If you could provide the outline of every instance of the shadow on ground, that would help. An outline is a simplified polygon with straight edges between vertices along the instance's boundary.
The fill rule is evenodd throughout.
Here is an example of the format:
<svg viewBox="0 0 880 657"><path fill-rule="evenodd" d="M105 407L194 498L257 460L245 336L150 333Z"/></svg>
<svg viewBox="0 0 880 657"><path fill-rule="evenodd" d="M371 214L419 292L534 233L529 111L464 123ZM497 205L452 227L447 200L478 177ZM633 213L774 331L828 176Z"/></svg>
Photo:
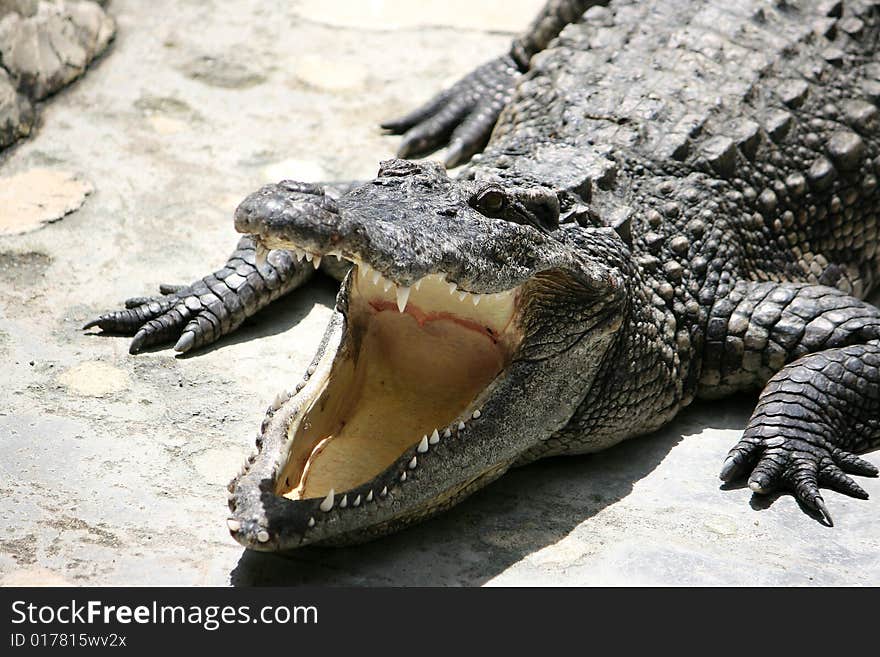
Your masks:
<svg viewBox="0 0 880 657"><path fill-rule="evenodd" d="M645 438L630 441L598 454L576 457L556 457L513 470L496 482L441 516L392 536L351 548L306 548L283 555L244 551L229 580L235 586L274 585L349 585L368 584L412 586L482 585L530 554L560 541L580 524L628 495L637 482L652 472L684 436L705 427L693 421L693 411L686 411L667 429ZM746 396L714 418L711 429L741 429L754 402Z"/></svg>

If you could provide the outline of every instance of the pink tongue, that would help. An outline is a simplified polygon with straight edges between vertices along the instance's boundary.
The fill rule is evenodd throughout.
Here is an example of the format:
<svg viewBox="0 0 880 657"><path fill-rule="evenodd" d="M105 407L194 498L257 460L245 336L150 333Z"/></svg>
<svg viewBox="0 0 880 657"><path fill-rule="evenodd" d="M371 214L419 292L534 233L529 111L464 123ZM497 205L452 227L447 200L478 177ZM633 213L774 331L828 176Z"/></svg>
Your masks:
<svg viewBox="0 0 880 657"><path fill-rule="evenodd" d="M404 314L411 315L418 323L422 328L426 323L443 320L451 321L464 328L479 332L493 340L493 342L497 342L494 332L490 329L478 323L448 312L425 312L410 302L406 307ZM380 299L370 300L370 306L377 312L391 311L400 314L399 309L395 303L390 301Z"/></svg>

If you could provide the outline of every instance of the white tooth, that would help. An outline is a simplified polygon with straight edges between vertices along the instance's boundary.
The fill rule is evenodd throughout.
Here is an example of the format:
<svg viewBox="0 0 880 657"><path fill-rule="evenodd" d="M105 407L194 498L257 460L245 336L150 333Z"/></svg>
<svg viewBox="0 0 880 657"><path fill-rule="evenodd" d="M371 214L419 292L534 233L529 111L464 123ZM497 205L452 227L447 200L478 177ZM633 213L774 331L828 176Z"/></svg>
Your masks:
<svg viewBox="0 0 880 657"><path fill-rule="evenodd" d="M388 492L387 487L388 486L385 486L380 493L380 496L384 498L385 497L386 497Z"/></svg>
<svg viewBox="0 0 880 657"><path fill-rule="evenodd" d="M415 282L413 286L417 291L420 289L421 283L421 279L419 279L419 280Z"/></svg>
<svg viewBox="0 0 880 657"><path fill-rule="evenodd" d="M478 409L474 411L472 415L473 419L478 419L481 415L481 411Z"/></svg>
<svg viewBox="0 0 880 657"><path fill-rule="evenodd" d="M393 282L387 279L384 283L384 291L386 292L390 289L393 284Z"/></svg>
<svg viewBox="0 0 880 657"><path fill-rule="evenodd" d="M459 422L458 426L458 430L460 431L464 430L465 426L465 423L463 422Z"/></svg>
<svg viewBox="0 0 880 657"><path fill-rule="evenodd" d="M474 306L478 305L482 297L482 295L478 294L474 294L472 299Z"/></svg>
<svg viewBox="0 0 880 657"><path fill-rule="evenodd" d="M307 368L307 374L310 376L314 374L315 370L315 366L312 365Z"/></svg>
<svg viewBox="0 0 880 657"><path fill-rule="evenodd" d="M318 269L320 265L322 258L320 255L315 255L312 262L314 269Z"/></svg>
<svg viewBox="0 0 880 657"><path fill-rule="evenodd" d="M360 505L361 501L361 494L357 495L354 501L353 500L353 505L354 507L358 507Z"/></svg>
<svg viewBox="0 0 880 657"><path fill-rule="evenodd" d="M263 267L266 263L269 250L260 244L257 244L255 251L255 264L259 267Z"/></svg>
<svg viewBox="0 0 880 657"><path fill-rule="evenodd" d="M415 469L417 465L417 458L418 457L414 456L413 457L408 464L409 469Z"/></svg>
<svg viewBox="0 0 880 657"><path fill-rule="evenodd" d="M448 283L449 287L449 293L452 294L457 290L457 287L455 283Z"/></svg>
<svg viewBox="0 0 880 657"><path fill-rule="evenodd" d="M397 305L401 314L405 310L410 293L410 287L398 287L396 292L397 300Z"/></svg>
<svg viewBox="0 0 880 657"><path fill-rule="evenodd" d="M228 529L232 532L236 532L240 530L241 526L240 521L232 519L228 519L227 522Z"/></svg>
<svg viewBox="0 0 880 657"><path fill-rule="evenodd" d="M417 453L426 453L428 450L428 445L429 443L427 435L424 435L417 447Z"/></svg>
<svg viewBox="0 0 880 657"><path fill-rule="evenodd" d="M348 501L347 494L345 494L340 502L339 507L342 508L347 508L348 504Z"/></svg>
<svg viewBox="0 0 880 657"><path fill-rule="evenodd" d="M444 432L443 435L444 438L450 438L451 436L451 430L447 428Z"/></svg>
<svg viewBox="0 0 880 657"><path fill-rule="evenodd" d="M334 502L334 490L331 488L328 494L319 506L320 510L324 512L329 512L333 508Z"/></svg>
<svg viewBox="0 0 880 657"><path fill-rule="evenodd" d="M262 530L257 533L257 540L262 543L268 542L269 538L269 534L266 530Z"/></svg>
<svg viewBox="0 0 880 657"><path fill-rule="evenodd" d="M302 260L303 256L304 258L304 253L301 249L294 247L292 250L292 252L297 261Z"/></svg>
<svg viewBox="0 0 880 657"><path fill-rule="evenodd" d="M366 502L372 502L373 498L373 492L374 491L370 490L367 495L365 499L366 499Z"/></svg>
<svg viewBox="0 0 880 657"><path fill-rule="evenodd" d="M459 301L463 301L467 295L468 293L463 291L459 293Z"/></svg>
<svg viewBox="0 0 880 657"><path fill-rule="evenodd" d="M315 526L315 521L314 517L310 517L308 523L308 527L311 528Z"/></svg>
<svg viewBox="0 0 880 657"><path fill-rule="evenodd" d="M407 473L404 471L400 476L400 480L401 482L405 482L407 477Z"/></svg>
<svg viewBox="0 0 880 657"><path fill-rule="evenodd" d="M372 284L377 285L379 280L381 276L379 272L378 271L374 271L372 279Z"/></svg>
<svg viewBox="0 0 880 657"><path fill-rule="evenodd" d="M366 277L369 272L369 266L365 264L361 264L357 265L358 269L358 273L359 277L364 278Z"/></svg>
<svg viewBox="0 0 880 657"><path fill-rule="evenodd" d="M313 254L310 252L305 252L305 257L306 261L311 262L312 262L313 258Z"/></svg>
<svg viewBox="0 0 880 657"><path fill-rule="evenodd" d="M428 441L431 444L436 444L439 442L440 438L438 430L435 428Z"/></svg>

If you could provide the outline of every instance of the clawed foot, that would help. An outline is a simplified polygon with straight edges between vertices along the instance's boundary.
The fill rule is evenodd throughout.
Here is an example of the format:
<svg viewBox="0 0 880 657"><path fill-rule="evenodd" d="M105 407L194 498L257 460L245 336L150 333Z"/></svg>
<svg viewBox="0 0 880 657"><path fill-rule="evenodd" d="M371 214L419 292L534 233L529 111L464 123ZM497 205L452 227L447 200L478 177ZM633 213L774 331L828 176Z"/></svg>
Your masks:
<svg viewBox="0 0 880 657"><path fill-rule="evenodd" d="M383 123L382 127L394 134L404 134L398 153L400 158L417 157L429 154L448 143L445 161L446 166L450 168L466 162L486 145L500 112L509 100L520 73L514 61L508 54L482 65L449 89L442 92L421 107L401 118Z"/></svg>
<svg viewBox="0 0 880 657"><path fill-rule="evenodd" d="M790 490L804 506L821 514L828 525L833 526L833 521L820 492L820 487L828 488L859 499L868 499L868 494L848 475L877 476L879 471L874 465L851 453L831 445L821 436L804 432L797 437L764 437L757 431L746 430L746 434L729 453L719 476L723 481L730 482L748 474L748 485L756 494L766 494L778 490ZM770 427L763 426L764 433Z"/></svg>
<svg viewBox="0 0 880 657"><path fill-rule="evenodd" d="M132 355L150 347L174 341L174 350L183 353L205 346L236 329L250 316L285 292L296 286L310 274L312 267L297 267L291 253L284 251L271 251L267 262L258 266L256 249L251 239L246 237L241 240L235 252L223 268L189 285L182 286L160 285L160 296L130 298L125 303L125 309L105 313L84 325L84 329L95 327L109 333L134 336L129 349Z"/></svg>

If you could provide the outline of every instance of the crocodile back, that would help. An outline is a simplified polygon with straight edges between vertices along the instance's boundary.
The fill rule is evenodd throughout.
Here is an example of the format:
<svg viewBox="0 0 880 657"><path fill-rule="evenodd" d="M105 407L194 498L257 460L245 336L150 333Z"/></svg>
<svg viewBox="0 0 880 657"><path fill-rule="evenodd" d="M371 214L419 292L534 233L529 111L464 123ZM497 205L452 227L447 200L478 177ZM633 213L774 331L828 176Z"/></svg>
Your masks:
<svg viewBox="0 0 880 657"><path fill-rule="evenodd" d="M576 192L606 222L632 221L633 250L649 274L668 261L678 262L708 299L721 277L822 282L862 297L874 287L878 273L876 204L880 143L880 63L877 58L880 11L879 2L699 1L616 2L589 10L580 23L568 26L550 48L534 58L531 70L500 118L485 154L472 168L474 174L528 179ZM678 283L656 275L657 285Z"/></svg>

